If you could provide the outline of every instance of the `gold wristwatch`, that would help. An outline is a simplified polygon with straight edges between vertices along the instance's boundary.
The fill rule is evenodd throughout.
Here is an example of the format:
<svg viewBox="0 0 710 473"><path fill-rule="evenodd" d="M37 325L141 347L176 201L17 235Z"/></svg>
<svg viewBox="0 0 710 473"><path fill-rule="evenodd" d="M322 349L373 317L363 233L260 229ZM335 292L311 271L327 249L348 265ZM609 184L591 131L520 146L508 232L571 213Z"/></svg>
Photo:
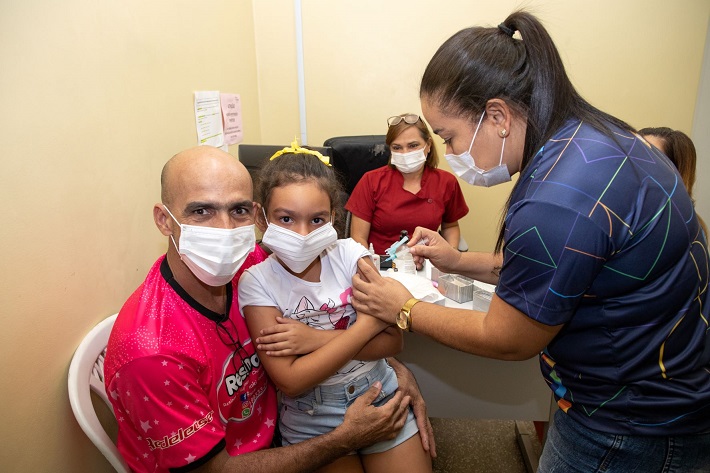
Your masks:
<svg viewBox="0 0 710 473"><path fill-rule="evenodd" d="M421 300L414 298L410 298L403 306L399 312L396 318L396 322L398 327L403 330L411 331L412 320L411 319L411 313L412 307Z"/></svg>

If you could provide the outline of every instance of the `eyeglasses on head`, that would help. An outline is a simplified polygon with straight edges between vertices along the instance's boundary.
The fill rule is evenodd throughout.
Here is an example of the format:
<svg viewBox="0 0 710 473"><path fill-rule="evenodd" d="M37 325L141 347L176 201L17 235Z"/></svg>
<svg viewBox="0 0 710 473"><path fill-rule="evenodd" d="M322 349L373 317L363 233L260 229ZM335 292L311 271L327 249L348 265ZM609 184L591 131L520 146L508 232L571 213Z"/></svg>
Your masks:
<svg viewBox="0 0 710 473"><path fill-rule="evenodd" d="M387 121L389 127L396 126L403 121L408 124L412 125L418 122L420 119L419 115L409 113L411 114L400 115L389 117Z"/></svg>

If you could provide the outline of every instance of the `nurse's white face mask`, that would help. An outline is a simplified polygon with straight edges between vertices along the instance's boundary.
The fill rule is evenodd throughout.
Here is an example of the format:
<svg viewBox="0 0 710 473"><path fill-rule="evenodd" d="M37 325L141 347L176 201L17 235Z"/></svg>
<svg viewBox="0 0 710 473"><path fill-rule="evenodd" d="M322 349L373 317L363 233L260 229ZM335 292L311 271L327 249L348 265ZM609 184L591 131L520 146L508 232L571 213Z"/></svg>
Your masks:
<svg viewBox="0 0 710 473"><path fill-rule="evenodd" d="M480 118L469 148L467 151L458 155L454 154L446 154L445 158L451 167L455 174L465 181L472 185L478 186L489 187L512 180L506 164L502 163L506 137L503 140L499 165L488 170L484 170L476 166L473 158L471 154L472 147L482 122L485 112L484 110Z"/></svg>

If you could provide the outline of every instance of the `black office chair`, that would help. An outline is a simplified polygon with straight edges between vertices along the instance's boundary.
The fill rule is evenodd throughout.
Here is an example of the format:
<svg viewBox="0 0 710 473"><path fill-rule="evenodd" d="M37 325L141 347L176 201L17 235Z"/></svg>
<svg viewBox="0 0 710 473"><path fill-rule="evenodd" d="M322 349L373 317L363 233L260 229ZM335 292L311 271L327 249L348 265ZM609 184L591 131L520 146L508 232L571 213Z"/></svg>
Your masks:
<svg viewBox="0 0 710 473"><path fill-rule="evenodd" d="M345 136L329 138L322 145L331 149L332 164L342 180L346 194L350 195L357 183L366 172L384 166L389 162L390 152L385 142L385 135L365 135L361 136Z"/></svg>
<svg viewBox="0 0 710 473"><path fill-rule="evenodd" d="M285 145L240 144L238 150L238 157L241 163L247 168L255 184L257 180L259 171L272 155L286 147ZM349 235L349 225L350 219L348 214L344 218L340 218L333 223L340 238L347 238ZM316 150L325 156L329 156L333 162L332 151L331 147L322 147L306 146L310 149ZM341 207L345 205L349 194L342 196ZM335 171L341 179L342 173ZM268 248L262 247L269 252Z"/></svg>
<svg viewBox="0 0 710 473"><path fill-rule="evenodd" d="M253 180L255 180L261 167L267 162L272 155L286 147L286 145L273 145L251 144L240 144L238 148L238 159L248 170ZM317 151L324 155L330 156L331 149L322 147L309 147L309 148Z"/></svg>
<svg viewBox="0 0 710 473"><path fill-rule="evenodd" d="M385 142L385 135L364 135L360 136L345 136L328 138L323 145L331 150L331 162L343 185L345 190L342 203L345 203L356 185L365 173L383 166L389 162L390 152ZM343 237L350 237L351 212L346 212L344 226Z"/></svg>

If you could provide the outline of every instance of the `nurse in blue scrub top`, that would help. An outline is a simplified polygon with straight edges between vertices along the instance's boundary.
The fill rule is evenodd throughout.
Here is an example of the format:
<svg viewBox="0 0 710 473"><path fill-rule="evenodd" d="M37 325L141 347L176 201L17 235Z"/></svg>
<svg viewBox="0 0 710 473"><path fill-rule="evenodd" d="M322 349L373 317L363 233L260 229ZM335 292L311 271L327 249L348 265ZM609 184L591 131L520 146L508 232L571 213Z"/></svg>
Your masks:
<svg viewBox="0 0 710 473"><path fill-rule="evenodd" d="M540 461L540 472L710 471L710 313L708 248L691 200L671 161L637 135L631 126L587 103L572 86L551 37L536 18L525 12L515 12L496 28L468 27L449 38L433 56L423 75L420 92L423 114L435 133L446 141L446 157L454 172L470 184L486 187L509 181L516 172L520 175L509 197L494 254L457 252L434 231L417 228L409 245L420 264L427 257L440 271L463 274L497 286L489 311L485 313L418 302L399 282L379 276L364 264L353 280L355 308L468 353L504 360L524 360L538 355L543 376L559 404ZM428 244L413 246L425 237Z"/></svg>

